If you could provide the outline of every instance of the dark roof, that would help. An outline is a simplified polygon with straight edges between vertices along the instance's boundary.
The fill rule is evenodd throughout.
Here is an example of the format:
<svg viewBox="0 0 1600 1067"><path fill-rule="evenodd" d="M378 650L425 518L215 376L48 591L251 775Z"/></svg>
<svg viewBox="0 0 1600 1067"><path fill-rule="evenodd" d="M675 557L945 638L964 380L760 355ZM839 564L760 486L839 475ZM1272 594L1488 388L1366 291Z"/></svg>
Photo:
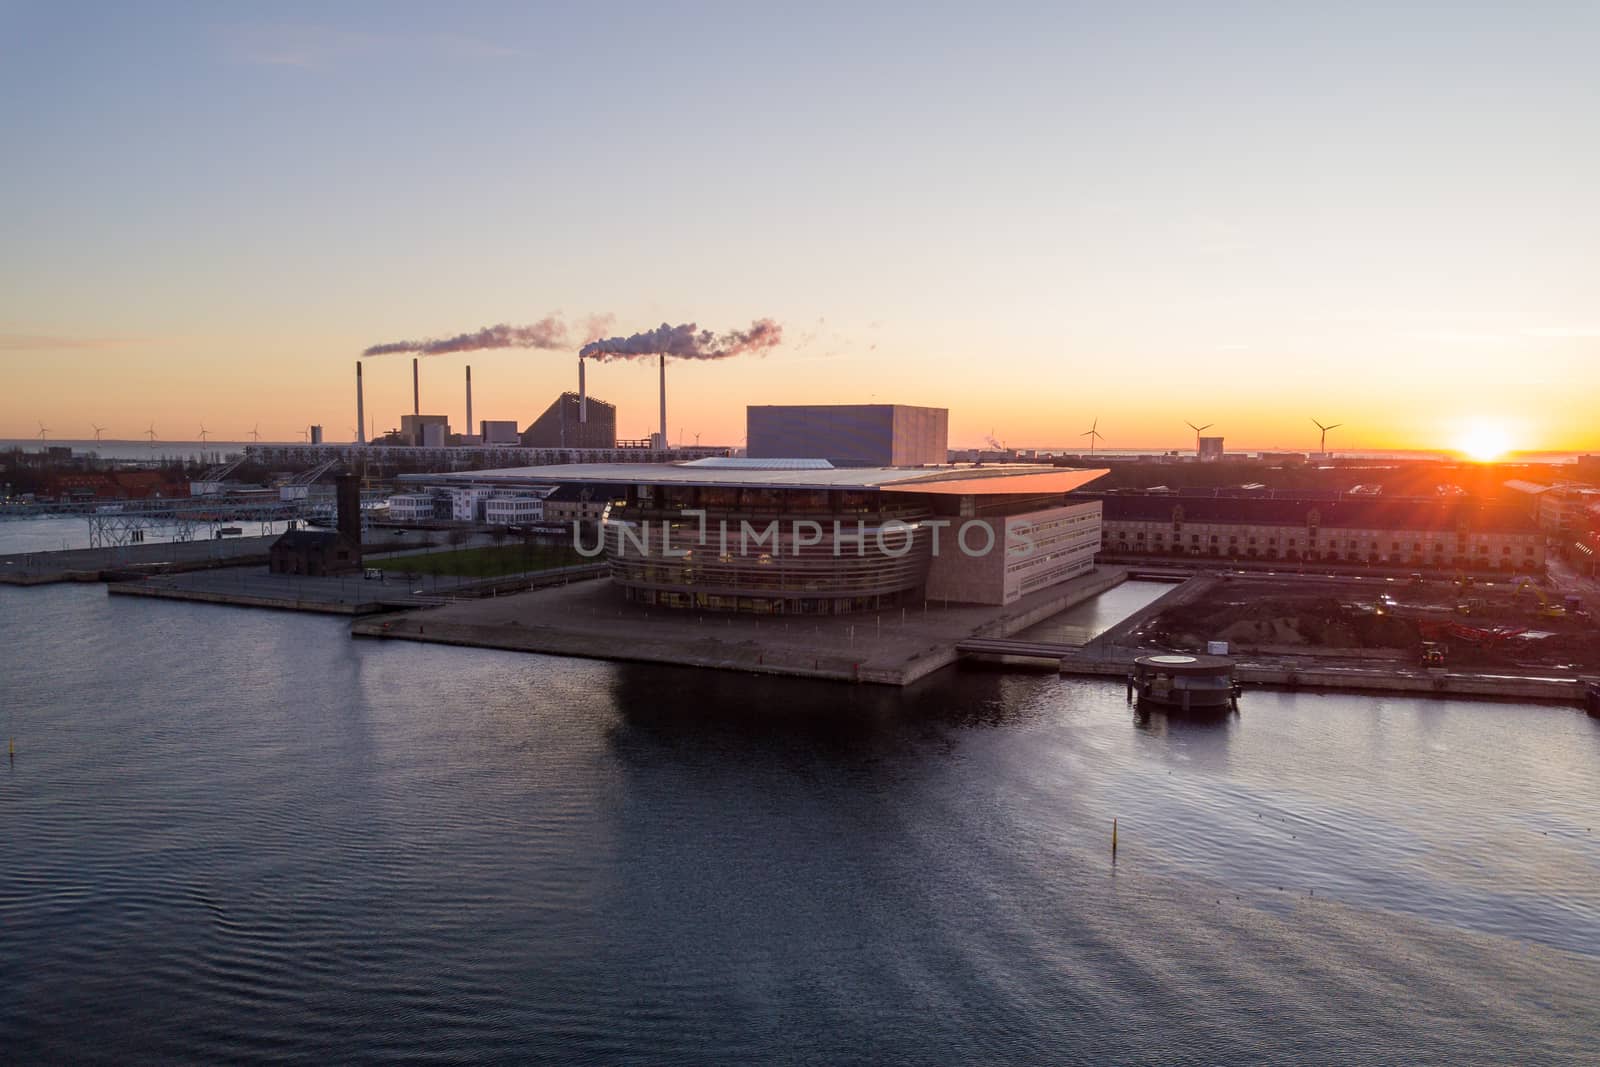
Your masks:
<svg viewBox="0 0 1600 1067"><path fill-rule="evenodd" d="M1222 498L1116 494L1072 494L1102 499L1102 523L1122 521L1171 521L1175 507L1183 507L1184 522L1306 526L1310 512L1318 512L1321 526L1346 529L1451 530L1465 524L1470 530L1536 533L1538 524L1522 508L1479 504L1473 501L1412 498L1322 500L1245 497Z"/></svg>
<svg viewBox="0 0 1600 1067"><path fill-rule="evenodd" d="M620 498L619 494L623 493L623 487L616 485L595 485L575 483L560 484L545 500L559 502L592 500L605 501Z"/></svg>
<svg viewBox="0 0 1600 1067"><path fill-rule="evenodd" d="M274 543L272 547L299 548L321 547L337 543L346 539L336 531L293 530L284 532Z"/></svg>

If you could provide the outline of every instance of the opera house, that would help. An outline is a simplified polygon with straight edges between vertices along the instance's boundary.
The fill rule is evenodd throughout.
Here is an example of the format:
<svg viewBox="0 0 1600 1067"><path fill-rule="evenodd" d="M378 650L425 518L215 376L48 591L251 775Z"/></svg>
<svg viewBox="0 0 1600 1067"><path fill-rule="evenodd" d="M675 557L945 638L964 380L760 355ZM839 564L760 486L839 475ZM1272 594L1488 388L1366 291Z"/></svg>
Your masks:
<svg viewBox="0 0 1600 1067"><path fill-rule="evenodd" d="M421 476L431 483L481 487L502 495L581 483L609 499L597 531L572 530L580 553L607 559L613 579L634 602L691 610L793 615L835 615L932 600L1003 605L1090 571L1101 540L1099 500L1067 500L1066 494L1100 477L1106 471L1029 465L952 465L889 467L837 467L822 459L740 459L717 457L679 463L568 464Z"/></svg>

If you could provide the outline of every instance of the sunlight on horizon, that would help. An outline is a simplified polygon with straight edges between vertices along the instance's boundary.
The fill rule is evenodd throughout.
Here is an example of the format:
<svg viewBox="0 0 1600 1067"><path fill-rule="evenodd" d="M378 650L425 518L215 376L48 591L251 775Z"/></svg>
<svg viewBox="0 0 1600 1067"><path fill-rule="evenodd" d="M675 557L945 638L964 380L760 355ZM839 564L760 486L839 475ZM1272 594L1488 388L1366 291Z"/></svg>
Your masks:
<svg viewBox="0 0 1600 1067"><path fill-rule="evenodd" d="M1455 448L1467 457L1478 462L1491 462L1501 459L1511 448L1510 434L1502 424L1489 420L1473 420L1457 439Z"/></svg>

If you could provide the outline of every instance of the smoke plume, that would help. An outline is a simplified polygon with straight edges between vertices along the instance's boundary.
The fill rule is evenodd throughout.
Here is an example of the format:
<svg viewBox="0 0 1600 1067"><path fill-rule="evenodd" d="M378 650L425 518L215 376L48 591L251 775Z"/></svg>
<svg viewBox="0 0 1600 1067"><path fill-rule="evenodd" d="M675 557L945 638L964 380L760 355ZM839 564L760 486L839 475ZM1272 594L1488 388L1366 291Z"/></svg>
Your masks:
<svg viewBox="0 0 1600 1067"><path fill-rule="evenodd" d="M659 328L623 337L614 337L592 341L581 348L580 357L601 360L624 359L661 355L690 359L715 360L750 352L764 351L778 345L782 339L782 326L771 319L759 319L749 329L718 335L709 330L700 330L692 323L673 326L663 323Z"/></svg>
<svg viewBox="0 0 1600 1067"><path fill-rule="evenodd" d="M402 353L414 353L420 355L436 355L487 349L524 348L556 350L570 347L568 327L559 319L551 316L529 326L496 325L442 339L409 340L375 345L364 350L363 355L369 357Z"/></svg>

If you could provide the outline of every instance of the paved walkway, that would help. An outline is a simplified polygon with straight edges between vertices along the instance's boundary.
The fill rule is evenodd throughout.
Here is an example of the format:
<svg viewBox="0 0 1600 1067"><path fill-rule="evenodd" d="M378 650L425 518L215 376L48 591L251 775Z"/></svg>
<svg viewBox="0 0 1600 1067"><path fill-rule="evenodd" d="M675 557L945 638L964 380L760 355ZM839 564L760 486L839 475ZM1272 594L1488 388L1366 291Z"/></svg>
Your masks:
<svg viewBox="0 0 1600 1067"><path fill-rule="evenodd" d="M620 589L607 580L554 588L355 623L357 636L385 637L621 660L636 660L904 685L956 661L956 641L969 636L1002 636L1086 600L1124 580L1121 568L1104 568L1006 607L928 603L904 609L821 618L706 614L645 607L625 602Z"/></svg>

